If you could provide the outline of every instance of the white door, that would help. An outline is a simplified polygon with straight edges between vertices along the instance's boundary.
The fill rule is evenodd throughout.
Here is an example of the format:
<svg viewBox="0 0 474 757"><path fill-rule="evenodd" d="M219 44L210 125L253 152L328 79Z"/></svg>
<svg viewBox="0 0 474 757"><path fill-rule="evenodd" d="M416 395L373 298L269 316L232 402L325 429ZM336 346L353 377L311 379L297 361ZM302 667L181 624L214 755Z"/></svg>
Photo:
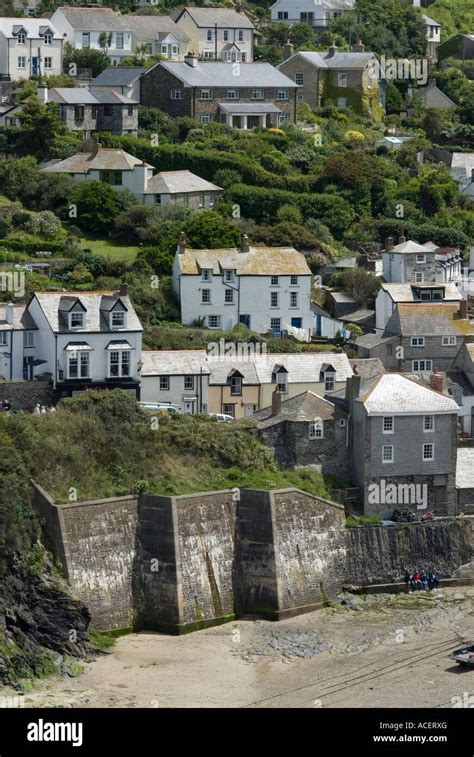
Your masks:
<svg viewBox="0 0 474 757"><path fill-rule="evenodd" d="M189 414L193 414L194 412L194 402L192 401L185 401L184 404L184 412Z"/></svg>
<svg viewBox="0 0 474 757"><path fill-rule="evenodd" d="M245 417L251 417L255 411L255 405L246 405L245 408L244 413Z"/></svg>

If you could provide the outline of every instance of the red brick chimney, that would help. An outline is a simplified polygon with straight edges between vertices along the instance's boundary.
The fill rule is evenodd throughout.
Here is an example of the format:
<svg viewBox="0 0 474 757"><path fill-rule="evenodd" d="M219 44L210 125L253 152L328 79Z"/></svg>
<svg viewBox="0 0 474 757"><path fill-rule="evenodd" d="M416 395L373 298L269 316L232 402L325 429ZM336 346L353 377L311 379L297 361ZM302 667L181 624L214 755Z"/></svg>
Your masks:
<svg viewBox="0 0 474 757"><path fill-rule="evenodd" d="M274 390L272 394L272 398L271 415L272 417L278 415L281 411L281 394L277 385Z"/></svg>
<svg viewBox="0 0 474 757"><path fill-rule="evenodd" d="M128 284L124 281L122 281L120 285L119 291L119 295L120 297L124 297L128 296Z"/></svg>
<svg viewBox="0 0 474 757"><path fill-rule="evenodd" d="M430 386L432 389L441 393L445 393L446 383L446 378L445 374L440 372L436 368L435 367L430 375Z"/></svg>

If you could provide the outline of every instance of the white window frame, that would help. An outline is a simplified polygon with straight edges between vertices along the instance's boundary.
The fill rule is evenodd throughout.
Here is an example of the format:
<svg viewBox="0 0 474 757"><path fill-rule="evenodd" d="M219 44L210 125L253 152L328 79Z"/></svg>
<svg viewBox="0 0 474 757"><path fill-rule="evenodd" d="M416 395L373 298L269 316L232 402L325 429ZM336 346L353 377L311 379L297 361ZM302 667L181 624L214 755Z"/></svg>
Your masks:
<svg viewBox="0 0 474 757"><path fill-rule="evenodd" d="M182 100L183 98L183 93L182 89L178 88L175 88L170 90L170 99L173 100Z"/></svg>
<svg viewBox="0 0 474 757"><path fill-rule="evenodd" d="M24 331L23 336L23 344L24 348L29 348L34 347L34 332L32 331ZM1 333L6 335L6 332L0 332ZM6 345L6 341L2 343Z"/></svg>
<svg viewBox="0 0 474 757"><path fill-rule="evenodd" d="M264 89L260 88L253 88L251 94L251 99L254 100L264 100Z"/></svg>
<svg viewBox="0 0 474 757"><path fill-rule="evenodd" d="M213 314L215 315L211 315L207 316L207 320L208 328L211 329L215 329L217 330L221 328L221 315L219 314ZM215 319L216 320L212 322L216 325L211 325L211 319Z"/></svg>
<svg viewBox="0 0 474 757"><path fill-rule="evenodd" d="M162 375L164 376L159 376L159 387L160 391L169 391L170 389L170 376L168 375Z"/></svg>
<svg viewBox="0 0 474 757"><path fill-rule="evenodd" d="M43 41L45 45L52 45L52 42L53 36L50 32L46 32L43 37Z"/></svg>
<svg viewBox="0 0 474 757"><path fill-rule="evenodd" d="M226 305L230 304L234 304L234 290L232 289L226 288L225 291L225 297L224 302Z"/></svg>
<svg viewBox="0 0 474 757"><path fill-rule="evenodd" d="M442 346L456 346L457 340L456 336L443 336L442 339Z"/></svg>
<svg viewBox="0 0 474 757"><path fill-rule="evenodd" d="M213 118L212 114L204 113L200 115L200 122L203 124L207 124L212 122Z"/></svg>
<svg viewBox="0 0 474 757"><path fill-rule="evenodd" d="M281 318L279 317L274 317L270 319L270 328L272 332L276 331L281 332ZM275 324L278 323L278 326L272 324Z"/></svg>
<svg viewBox="0 0 474 757"><path fill-rule="evenodd" d="M69 330L79 330L84 328L85 324L85 312L81 311L74 310L69 313ZM81 321L80 323L73 324L73 318L77 318L75 317L80 317Z"/></svg>
<svg viewBox="0 0 474 757"><path fill-rule="evenodd" d="M201 88L200 91L199 99L202 100L208 101L213 100L213 90L209 88Z"/></svg>
<svg viewBox="0 0 474 757"><path fill-rule="evenodd" d="M340 88L347 88L348 84L347 75L347 73L338 73L337 76L337 87Z"/></svg>
<svg viewBox="0 0 474 757"><path fill-rule="evenodd" d="M244 31L242 30L238 30L238 40L239 42L243 42L244 40Z"/></svg>
<svg viewBox="0 0 474 757"><path fill-rule="evenodd" d="M17 44L24 45L26 44L26 36L27 36L25 32L19 32L17 36Z"/></svg>
<svg viewBox="0 0 474 757"><path fill-rule="evenodd" d="M416 271L415 274L415 283L423 283L424 279L424 273L421 271Z"/></svg>
<svg viewBox="0 0 474 757"><path fill-rule="evenodd" d="M315 439L320 439L324 438L324 426L322 420L316 420L309 423L309 438L314 440Z"/></svg>
<svg viewBox="0 0 474 757"><path fill-rule="evenodd" d="M79 350L74 352L69 353L67 357L67 376L68 380L78 380L90 378L90 358L89 351ZM76 362L77 372L76 376L71 375L71 363ZM86 372L83 376L83 366L86 366Z"/></svg>
<svg viewBox="0 0 474 757"><path fill-rule="evenodd" d="M90 32L82 32L81 43L81 48L84 49L90 49ZM86 39L88 44L84 44Z"/></svg>
<svg viewBox="0 0 474 757"><path fill-rule="evenodd" d="M26 56L19 56L17 61L17 65L18 69L26 69Z"/></svg>
<svg viewBox="0 0 474 757"><path fill-rule="evenodd" d="M204 281L211 281L211 278L212 274L211 269L203 269L201 275L201 280Z"/></svg>
<svg viewBox="0 0 474 757"><path fill-rule="evenodd" d="M281 89L277 90L276 100L279 101L288 101L289 99L289 91L285 89Z"/></svg>
<svg viewBox="0 0 474 757"><path fill-rule="evenodd" d="M426 255L424 254L416 254L416 262L417 264L421 264L426 262Z"/></svg>
<svg viewBox="0 0 474 757"><path fill-rule="evenodd" d="M126 328L126 315L125 311L119 310L113 310L111 313L111 328L119 329ZM118 316L120 316L120 322L115 322Z"/></svg>
<svg viewBox="0 0 474 757"><path fill-rule="evenodd" d="M108 353L108 378L114 379L121 378L129 378L132 376L131 359L131 350L124 350L118 349L116 350L110 350ZM112 356L118 353L119 357L117 364L118 366L118 375L112 375L111 371L112 363ZM124 368L128 363L128 372L125 372ZM124 358L126 354L128 358L126 361Z"/></svg>
<svg viewBox="0 0 474 757"><path fill-rule="evenodd" d="M411 347L420 348L424 348L425 346L425 337L421 336L417 337L411 337L410 344Z"/></svg>
<svg viewBox="0 0 474 757"><path fill-rule="evenodd" d="M52 69L52 57L50 56L45 56L44 59L44 68L48 70Z"/></svg>
<svg viewBox="0 0 474 757"><path fill-rule="evenodd" d="M194 376L184 376L184 390L187 391L194 391L195 385L195 381Z"/></svg>
<svg viewBox="0 0 474 757"><path fill-rule="evenodd" d="M223 41L228 42L229 40L229 31L226 29L227 30L223 30Z"/></svg>
<svg viewBox="0 0 474 757"><path fill-rule="evenodd" d="M434 443L430 442L426 443L424 443L422 449L422 458L423 462L428 461L434 461ZM431 448L431 456L427 457L425 453L427 449L427 448Z"/></svg>
<svg viewBox="0 0 474 757"><path fill-rule="evenodd" d="M226 92L225 99L228 100L237 100L240 98L240 94L238 89L227 89Z"/></svg>
<svg viewBox="0 0 474 757"><path fill-rule="evenodd" d="M294 291L290 292L290 308L298 308L298 292L292 292Z"/></svg>
<svg viewBox="0 0 474 757"><path fill-rule="evenodd" d="M234 270L232 269L225 269L224 272L224 281L227 282L233 282L234 280Z"/></svg>
<svg viewBox="0 0 474 757"><path fill-rule="evenodd" d="M412 360L412 372L427 372L432 370L432 359L422 359L418 360ZM421 364L425 365L422 369Z"/></svg>
<svg viewBox="0 0 474 757"><path fill-rule="evenodd" d="M270 294L271 295L270 300L270 308L279 308L279 292L271 291Z"/></svg>
<svg viewBox="0 0 474 757"><path fill-rule="evenodd" d="M119 50L124 50L125 37L123 32L117 32L115 33L115 37L116 49Z"/></svg>
<svg viewBox="0 0 474 757"><path fill-rule="evenodd" d="M423 418L423 429L424 433L431 433L435 431L435 416L433 415L424 415Z"/></svg>
<svg viewBox="0 0 474 757"><path fill-rule="evenodd" d="M295 83L300 86L303 86L304 84L304 75L302 72L299 72L295 73Z"/></svg>
<svg viewBox="0 0 474 757"><path fill-rule="evenodd" d="M334 372L327 372L324 374L324 378L325 392L330 392L335 391L336 385L336 376Z"/></svg>
<svg viewBox="0 0 474 757"><path fill-rule="evenodd" d="M394 462L394 445L383 445L382 448L382 463L385 464L393 464ZM385 457L385 452L386 450L390 450L390 459Z"/></svg>
<svg viewBox="0 0 474 757"><path fill-rule="evenodd" d="M3 330L1 331L0 332L0 346L7 346L8 343L7 338L7 334L8 332L4 330ZM27 333L29 332L24 332Z"/></svg>
<svg viewBox="0 0 474 757"><path fill-rule="evenodd" d="M383 416L383 434L394 434L394 416Z"/></svg>
<svg viewBox="0 0 474 757"><path fill-rule="evenodd" d="M211 304L211 290L206 288L201 290L201 304Z"/></svg>

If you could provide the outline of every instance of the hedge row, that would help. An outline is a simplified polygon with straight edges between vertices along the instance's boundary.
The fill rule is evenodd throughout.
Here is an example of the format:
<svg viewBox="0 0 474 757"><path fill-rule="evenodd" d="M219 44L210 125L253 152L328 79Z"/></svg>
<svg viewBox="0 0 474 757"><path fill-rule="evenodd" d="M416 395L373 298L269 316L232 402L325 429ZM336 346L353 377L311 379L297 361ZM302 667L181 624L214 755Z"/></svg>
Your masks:
<svg viewBox="0 0 474 757"><path fill-rule="evenodd" d="M333 194L299 193L278 189L269 189L241 184L230 187L227 191L227 196L240 207L240 214L244 217L250 217L259 222L267 222L275 220L278 209L285 204L296 206L301 212L304 218L314 218L327 225L336 238L341 238L354 219L354 212L347 200L338 195Z"/></svg>
<svg viewBox="0 0 474 757"><path fill-rule="evenodd" d="M127 136L119 137L108 134L100 133L100 141L104 146L120 148L153 165L161 171L172 170L189 170L205 179L212 181L216 172L223 169L235 170L241 175L244 182L253 185L268 187L274 187L297 191L310 191L316 181L316 177L306 176L290 176L278 175L266 170L256 161L243 155L214 150L201 150L185 144L164 144L153 147L148 140Z"/></svg>

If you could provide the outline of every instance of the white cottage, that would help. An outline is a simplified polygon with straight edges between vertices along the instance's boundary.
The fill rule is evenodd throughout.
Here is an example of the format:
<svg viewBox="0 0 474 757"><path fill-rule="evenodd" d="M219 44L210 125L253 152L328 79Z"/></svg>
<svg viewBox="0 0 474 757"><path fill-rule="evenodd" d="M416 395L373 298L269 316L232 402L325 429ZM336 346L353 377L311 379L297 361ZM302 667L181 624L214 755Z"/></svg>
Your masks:
<svg viewBox="0 0 474 757"><path fill-rule="evenodd" d="M10 76L11 80L27 79L33 76L56 76L62 74L63 41L61 33L50 19L36 18L9 18L1 17L0 22L0 75Z"/></svg>
<svg viewBox="0 0 474 757"><path fill-rule="evenodd" d="M173 270L173 287L181 305L181 322L187 325L201 319L208 328L230 330L239 322L258 333L272 333L277 336L290 329L302 329L309 333L313 325L310 297L311 283L311 273L304 256L293 248L277 247L251 247L248 238L244 235L242 246L238 248L196 250L187 248L183 235L177 247Z"/></svg>

